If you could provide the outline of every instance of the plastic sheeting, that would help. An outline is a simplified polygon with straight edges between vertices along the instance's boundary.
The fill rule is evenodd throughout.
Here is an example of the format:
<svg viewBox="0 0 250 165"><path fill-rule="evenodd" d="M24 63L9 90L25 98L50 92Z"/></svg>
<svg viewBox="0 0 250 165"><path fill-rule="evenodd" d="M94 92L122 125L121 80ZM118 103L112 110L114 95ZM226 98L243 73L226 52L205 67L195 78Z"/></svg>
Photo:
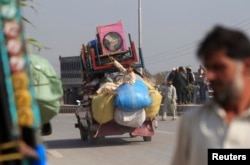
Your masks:
<svg viewBox="0 0 250 165"><path fill-rule="evenodd" d="M137 110L139 111L131 112L127 112L122 110L117 107L115 110L114 120L119 124L125 126L132 127L136 127L134 128L141 126L145 120L146 119L145 110L143 109Z"/></svg>
<svg viewBox="0 0 250 165"><path fill-rule="evenodd" d="M53 67L46 59L38 55L29 55L28 57L29 59L31 76L33 80L33 82L35 93L35 97L37 101L40 111L42 124L44 124L50 121L53 117L59 113L60 107L60 99L61 99L63 95L62 84Z"/></svg>
<svg viewBox="0 0 250 165"><path fill-rule="evenodd" d="M116 106L124 110L125 111L136 111L149 106L152 104L152 101L149 95L149 92L147 87L144 83L144 82L140 80L135 80L137 81L133 84L123 84L117 88L116 92L115 103Z"/></svg>

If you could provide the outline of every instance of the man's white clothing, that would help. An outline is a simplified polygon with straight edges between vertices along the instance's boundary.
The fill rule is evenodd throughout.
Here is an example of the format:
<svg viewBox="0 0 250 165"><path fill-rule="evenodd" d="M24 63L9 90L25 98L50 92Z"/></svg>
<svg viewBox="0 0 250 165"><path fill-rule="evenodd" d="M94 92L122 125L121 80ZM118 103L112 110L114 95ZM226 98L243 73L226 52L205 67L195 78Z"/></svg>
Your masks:
<svg viewBox="0 0 250 165"><path fill-rule="evenodd" d="M207 165L208 148L250 148L250 106L246 111L229 123L227 123L225 110L222 109L219 105L212 101L202 106L199 110L194 110L183 115L180 121L177 144L174 157L173 158L172 165Z"/></svg>
<svg viewBox="0 0 250 165"><path fill-rule="evenodd" d="M127 83L131 84L135 83L136 79L136 76L134 72L127 72L127 69L122 66L118 61L114 60L114 65L118 70L119 68L119 71L123 73L123 83Z"/></svg>

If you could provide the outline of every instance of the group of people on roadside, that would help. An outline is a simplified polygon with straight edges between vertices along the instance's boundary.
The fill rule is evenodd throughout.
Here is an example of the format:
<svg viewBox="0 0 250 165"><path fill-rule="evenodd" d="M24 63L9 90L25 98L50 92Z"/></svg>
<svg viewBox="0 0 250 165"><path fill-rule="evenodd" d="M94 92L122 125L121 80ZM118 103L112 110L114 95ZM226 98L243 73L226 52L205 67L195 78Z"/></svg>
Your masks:
<svg viewBox="0 0 250 165"><path fill-rule="evenodd" d="M176 107L177 105L188 104L192 103L193 104L204 104L208 99L209 98L208 93L209 90L208 83L205 78L206 71L205 71L204 67L200 66L198 70L197 74L194 74L191 67L184 67L180 66L182 67L173 68L167 75L165 79L165 82L161 88L161 93L163 96L163 109L162 120L166 120L167 112L171 112L173 117L172 116L172 120L176 120Z"/></svg>
<svg viewBox="0 0 250 165"><path fill-rule="evenodd" d="M165 80L167 85L168 81L172 81L173 86L176 88L177 100L177 104L191 104L189 103L198 104L204 104L209 98L208 91L209 93L209 84L206 79L205 77L206 71L204 67L200 66L197 73L196 74L192 72L192 68L191 67L187 67L179 66L181 67L173 68L167 75Z"/></svg>

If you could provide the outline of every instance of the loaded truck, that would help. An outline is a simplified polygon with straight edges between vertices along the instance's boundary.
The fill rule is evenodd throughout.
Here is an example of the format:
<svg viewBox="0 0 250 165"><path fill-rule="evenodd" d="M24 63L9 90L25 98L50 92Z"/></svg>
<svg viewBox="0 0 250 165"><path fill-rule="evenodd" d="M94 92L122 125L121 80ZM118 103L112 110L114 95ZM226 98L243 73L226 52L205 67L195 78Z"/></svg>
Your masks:
<svg viewBox="0 0 250 165"><path fill-rule="evenodd" d="M158 113L162 98L159 92L152 87L143 77L140 71L144 69L143 57L141 53L137 54L135 44L128 33L128 47L125 35L121 21L113 24L97 26L97 33L95 38L86 44L82 44L82 48L79 56L67 57L60 57L61 75L64 91L64 106L60 107L65 109L69 108L74 109L76 119L75 128L79 128L80 136L83 141L88 141L92 144L96 142L99 137L104 137L112 135L121 135L127 133L132 137L141 136L144 141L151 141L156 125L155 117ZM122 65L132 64L136 75L136 83L132 84L122 84L115 86L116 82L121 80L123 74L110 62L110 56ZM101 87L105 89L99 92Z"/></svg>

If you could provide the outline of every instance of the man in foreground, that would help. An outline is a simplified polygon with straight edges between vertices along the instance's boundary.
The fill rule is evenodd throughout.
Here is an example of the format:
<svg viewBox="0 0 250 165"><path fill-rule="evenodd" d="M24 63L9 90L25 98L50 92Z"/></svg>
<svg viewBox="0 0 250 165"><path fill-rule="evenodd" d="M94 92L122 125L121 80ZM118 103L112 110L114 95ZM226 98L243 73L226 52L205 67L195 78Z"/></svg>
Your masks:
<svg viewBox="0 0 250 165"><path fill-rule="evenodd" d="M250 148L250 66L250 43L248 38L240 31L219 26L217 26L206 36L199 46L198 53L198 57L200 58L207 70L206 77L214 91L214 99L204 105L197 111L193 111L184 115L180 121L177 144L174 157L173 158L172 165L206 165L208 158L208 148Z"/></svg>

